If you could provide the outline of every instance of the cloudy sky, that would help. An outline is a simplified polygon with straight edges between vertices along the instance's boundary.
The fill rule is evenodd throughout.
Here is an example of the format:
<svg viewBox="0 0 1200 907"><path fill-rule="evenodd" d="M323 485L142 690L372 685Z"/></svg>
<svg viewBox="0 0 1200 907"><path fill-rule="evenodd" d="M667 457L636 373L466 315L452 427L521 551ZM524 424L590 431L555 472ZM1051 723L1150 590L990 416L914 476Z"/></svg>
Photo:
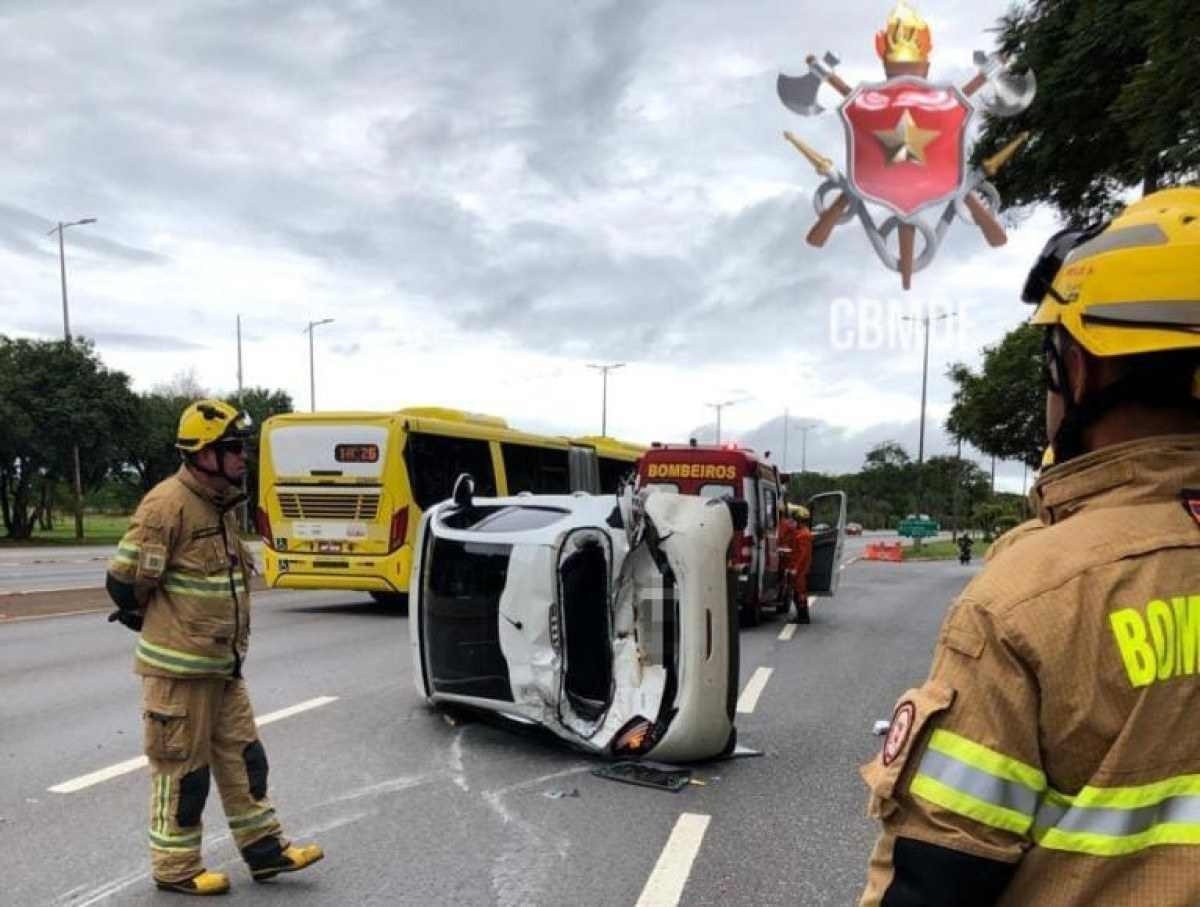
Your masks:
<svg viewBox="0 0 1200 907"><path fill-rule="evenodd" d="M833 115L805 120L783 109L774 92L777 72L802 73L805 54L835 50L850 83L882 77L872 41L892 2L613 0L239 2L7 0L0 8L0 119L6 139L0 158L0 334L61 337L62 321L55 222L95 216L99 223L66 231L72 330L94 339L103 359L145 390L187 371L216 392L236 387L235 318L242 315L245 383L288 389L301 409L309 405L307 322L335 318L315 331L319 409L380 409L434 403L501 415L519 427L570 434L599 433L601 386L588 363L625 362L609 379L609 434L633 440L681 440L714 420L707 402L740 401L722 412L723 435L770 441L759 428L776 419L774 450L782 450L782 413L819 425L806 444L810 469L854 469L871 442L893 437L916 453L921 383L921 339L903 313L955 312L932 333L927 452L946 452L947 363L970 361L1027 315L1015 298L1022 276L1054 222L1045 211L1025 212L1004 250L990 250L972 226L959 223L910 293L879 263L856 223L839 229L822 252L805 245L818 177L780 135L788 128L840 162L844 139ZM1007 0L925 0L919 6L935 32L934 78L963 82ZM1001 470L1002 484L1021 486L1018 467ZM792 433L789 458L798 466L800 433Z"/></svg>

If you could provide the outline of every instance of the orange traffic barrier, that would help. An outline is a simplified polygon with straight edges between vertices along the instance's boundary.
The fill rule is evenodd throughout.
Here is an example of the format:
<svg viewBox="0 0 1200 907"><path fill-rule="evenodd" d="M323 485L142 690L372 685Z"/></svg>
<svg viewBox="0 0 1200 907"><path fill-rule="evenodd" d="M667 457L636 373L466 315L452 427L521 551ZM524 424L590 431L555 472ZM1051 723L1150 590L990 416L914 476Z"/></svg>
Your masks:
<svg viewBox="0 0 1200 907"><path fill-rule="evenodd" d="M864 560L899 562L903 560L902 544L898 542L874 542L867 545L863 556Z"/></svg>

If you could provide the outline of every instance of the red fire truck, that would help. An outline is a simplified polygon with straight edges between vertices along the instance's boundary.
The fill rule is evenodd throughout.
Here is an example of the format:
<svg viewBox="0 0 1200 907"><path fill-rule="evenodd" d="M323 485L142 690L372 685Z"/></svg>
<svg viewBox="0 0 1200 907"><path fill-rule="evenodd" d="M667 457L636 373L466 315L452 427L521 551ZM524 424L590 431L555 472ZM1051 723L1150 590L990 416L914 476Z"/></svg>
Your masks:
<svg viewBox="0 0 1200 907"><path fill-rule="evenodd" d="M729 566L736 578L738 602L744 625L755 626L760 622L764 606L773 606L779 614L788 608L777 545L777 531L784 486L778 468L752 450L735 445L656 444L638 460L638 485L704 497L730 497L747 502L749 514L745 531L730 545ZM815 496L808 504L814 523L825 522L830 528L814 533L812 566L809 575L809 594L834 595L845 524L845 493L833 492Z"/></svg>

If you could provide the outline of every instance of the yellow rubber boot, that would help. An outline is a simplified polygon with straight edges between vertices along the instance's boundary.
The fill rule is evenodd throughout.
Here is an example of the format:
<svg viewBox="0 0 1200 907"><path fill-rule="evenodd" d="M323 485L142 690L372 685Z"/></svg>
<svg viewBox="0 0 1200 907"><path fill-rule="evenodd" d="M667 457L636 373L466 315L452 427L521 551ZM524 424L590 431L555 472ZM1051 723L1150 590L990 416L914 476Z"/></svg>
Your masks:
<svg viewBox="0 0 1200 907"><path fill-rule="evenodd" d="M321 860L324 856L323 849L316 843L303 845L291 845L279 852L277 856L269 862L250 866L254 881L264 881L284 872L293 872L301 870Z"/></svg>
<svg viewBox="0 0 1200 907"><path fill-rule="evenodd" d="M202 870L199 874L189 879L178 882L166 882L155 879L156 886L161 890L197 896L208 896L226 894L230 889L229 878L224 873Z"/></svg>

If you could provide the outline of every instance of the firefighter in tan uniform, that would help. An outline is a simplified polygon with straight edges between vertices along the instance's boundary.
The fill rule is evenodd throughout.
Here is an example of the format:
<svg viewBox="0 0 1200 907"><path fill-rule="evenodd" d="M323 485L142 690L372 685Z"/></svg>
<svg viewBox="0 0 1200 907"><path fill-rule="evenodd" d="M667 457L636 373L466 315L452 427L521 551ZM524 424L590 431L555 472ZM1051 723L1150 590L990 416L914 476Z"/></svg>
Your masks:
<svg viewBox="0 0 1200 907"><path fill-rule="evenodd" d="M212 777L216 782L232 834L256 881L304 868L324 856L318 845L292 846L284 836L267 793L267 759L257 731L242 672L249 636L248 556L239 539L233 508L244 499L245 444L252 434L250 418L222 401L204 400L187 407L181 418L176 445L186 460L177 473L157 485L142 500L108 568L107 590L119 609L109 617L140 633L135 649L135 672L143 677L144 741L152 778L149 837L154 879L161 889L197 895L221 894L230 888L226 874L206 870L201 863L201 818Z"/></svg>
<svg viewBox="0 0 1200 907"><path fill-rule="evenodd" d="M968 585L943 623L928 681L900 697L880 756L861 771L870 789L868 812L884 826L871 858L862 905L1010 905L1016 907L1135 905L1186 907L1200 901L1200 573L1200 188L1158 192L1132 205L1103 230L1055 236L1029 278L1024 299L1039 304L1032 322L1046 327L1047 424L1056 459L1033 488L1040 519L994 552L983 572Z"/></svg>

